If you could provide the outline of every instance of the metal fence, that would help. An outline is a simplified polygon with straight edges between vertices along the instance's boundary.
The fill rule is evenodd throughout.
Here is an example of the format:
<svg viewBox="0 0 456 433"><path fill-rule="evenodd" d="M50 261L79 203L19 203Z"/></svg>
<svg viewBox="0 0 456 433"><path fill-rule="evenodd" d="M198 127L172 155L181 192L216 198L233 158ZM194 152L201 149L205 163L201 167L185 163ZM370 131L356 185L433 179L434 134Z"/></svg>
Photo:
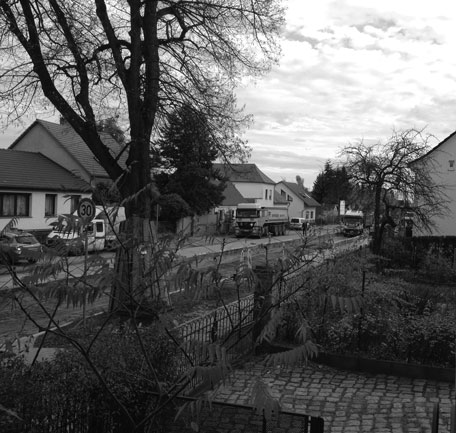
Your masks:
<svg viewBox="0 0 456 433"><path fill-rule="evenodd" d="M253 315L254 297L251 295L219 308L205 315L177 326L171 332L175 339L180 343L183 350L178 365L178 372L182 374L189 371L192 367L204 364L209 360L211 351L209 349L209 345L218 345L223 353L226 362L230 363L239 356L248 353L252 348L252 338L251 329L253 322ZM191 388L186 392L191 393L203 382L201 378L193 377L191 381Z"/></svg>

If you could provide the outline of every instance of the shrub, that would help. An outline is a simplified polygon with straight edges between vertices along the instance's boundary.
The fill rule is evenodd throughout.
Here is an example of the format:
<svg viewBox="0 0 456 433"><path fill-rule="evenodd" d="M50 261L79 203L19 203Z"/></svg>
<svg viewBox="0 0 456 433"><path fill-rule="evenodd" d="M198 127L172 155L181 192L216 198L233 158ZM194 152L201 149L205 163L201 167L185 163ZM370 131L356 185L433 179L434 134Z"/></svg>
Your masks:
<svg viewBox="0 0 456 433"><path fill-rule="evenodd" d="M132 327L125 327L102 333L90 348L88 357L72 349L66 349L59 354L53 362L38 363L31 366L25 365L19 358L3 361L0 370L0 400L4 406L17 412L20 417L24 419L23 427L33 425L42 426L32 431L65 431L64 423L77 422L98 426L94 431L129 431L131 427L120 405L124 406L136 424L144 419L154 408L159 387L166 388L176 380L178 361L174 345L157 325L139 330L143 347ZM153 425L153 431L161 431L161 425L166 425L161 417L169 417L167 410L163 410L145 425ZM3 415L3 424L18 422L14 418ZM88 341L80 340L80 344L88 349ZM160 383L156 383L156 377L160 377Z"/></svg>

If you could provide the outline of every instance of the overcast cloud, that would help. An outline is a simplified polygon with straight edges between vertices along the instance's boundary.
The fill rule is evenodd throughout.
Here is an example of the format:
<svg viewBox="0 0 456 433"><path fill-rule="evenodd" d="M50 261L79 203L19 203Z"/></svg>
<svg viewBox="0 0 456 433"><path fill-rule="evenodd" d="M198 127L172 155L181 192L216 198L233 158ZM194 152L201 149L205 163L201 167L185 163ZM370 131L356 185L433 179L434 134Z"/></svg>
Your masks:
<svg viewBox="0 0 456 433"><path fill-rule="evenodd" d="M283 55L280 62L268 75L254 85L250 84L238 92L239 103L246 105L246 111L255 114L255 123L246 135L253 149L252 161L277 182L283 178L293 182L297 174L304 178L306 187L312 188L316 176L328 159L335 161L338 151L345 145L361 139L379 141L387 139L394 129L426 128L426 132L435 135L434 145L456 130L456 39L456 4L450 1L358 0L316 0L312 1L290 0L288 4L287 23L282 42Z"/></svg>
<svg viewBox="0 0 456 433"><path fill-rule="evenodd" d="M312 188L314 180L328 159L335 161L338 151L345 145L361 139L378 141L387 139L394 129L423 128L435 136L434 145L456 130L456 5L452 0L306 0L284 0L288 6L287 23L283 36L281 61L269 74L255 84L250 83L238 91L239 104L245 105L246 112L254 114L255 122L245 136L253 150L251 161L275 181L286 180L294 182L297 174L303 177L307 187ZM10 129L0 136L0 147L6 147L25 129L23 125L15 129ZM25 127L35 119L27 119Z"/></svg>

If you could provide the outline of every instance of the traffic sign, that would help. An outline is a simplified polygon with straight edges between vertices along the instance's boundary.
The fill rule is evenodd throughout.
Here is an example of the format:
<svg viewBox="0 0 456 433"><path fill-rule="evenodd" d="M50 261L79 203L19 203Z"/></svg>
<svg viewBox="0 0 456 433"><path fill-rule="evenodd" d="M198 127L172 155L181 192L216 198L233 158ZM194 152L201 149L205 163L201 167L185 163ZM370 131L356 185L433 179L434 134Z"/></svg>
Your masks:
<svg viewBox="0 0 456 433"><path fill-rule="evenodd" d="M84 198L79 201L77 209L77 215L81 218L86 222L88 222L92 221L95 216L96 211L96 207L94 201L89 198Z"/></svg>

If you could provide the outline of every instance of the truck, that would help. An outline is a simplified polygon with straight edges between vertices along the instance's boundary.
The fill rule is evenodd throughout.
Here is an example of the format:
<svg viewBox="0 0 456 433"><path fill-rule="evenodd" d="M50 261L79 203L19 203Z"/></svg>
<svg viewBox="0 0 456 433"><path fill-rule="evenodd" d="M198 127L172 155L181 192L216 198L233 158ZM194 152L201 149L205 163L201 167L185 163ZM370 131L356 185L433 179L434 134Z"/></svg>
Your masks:
<svg viewBox="0 0 456 433"><path fill-rule="evenodd" d="M115 248L118 242L117 235L120 223L125 220L125 209L122 207L110 207L96 206L95 218L89 224L83 224L82 219L78 217L76 211L72 214L65 214L59 215L57 220L50 224L54 228L48 235L46 241L46 246L53 247L64 244L69 254L80 255L85 251L85 245L87 240L87 252L96 251L111 250Z"/></svg>
<svg viewBox="0 0 456 433"><path fill-rule="evenodd" d="M280 206L264 206L258 203L241 203L236 206L235 223L235 237L250 236L261 237L269 234L276 235L284 235L286 232L286 226L288 222L288 207Z"/></svg>
<svg viewBox="0 0 456 433"><path fill-rule="evenodd" d="M361 235L364 230L364 216L362 211L357 211L347 210L343 216L342 216L341 220L343 235L347 237Z"/></svg>

